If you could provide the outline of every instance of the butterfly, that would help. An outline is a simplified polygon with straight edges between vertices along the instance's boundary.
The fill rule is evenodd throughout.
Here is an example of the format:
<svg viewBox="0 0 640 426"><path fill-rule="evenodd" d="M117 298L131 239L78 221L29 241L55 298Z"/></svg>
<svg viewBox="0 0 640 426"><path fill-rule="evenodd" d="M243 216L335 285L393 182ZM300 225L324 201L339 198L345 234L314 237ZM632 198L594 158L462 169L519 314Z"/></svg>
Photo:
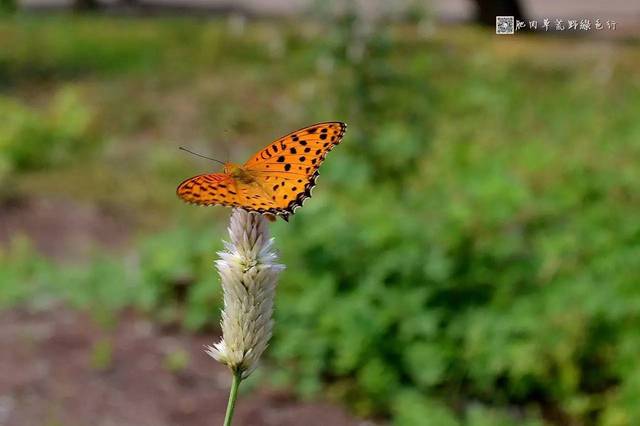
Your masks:
<svg viewBox="0 0 640 426"><path fill-rule="evenodd" d="M176 194L186 202L202 205L221 205L241 208L247 211L279 216L287 221L311 194L319 174L318 170L328 152L341 142L346 130L346 124L341 122L322 122L296 130L274 141L251 157L244 165L224 163L224 172L197 175L180 183Z"/></svg>

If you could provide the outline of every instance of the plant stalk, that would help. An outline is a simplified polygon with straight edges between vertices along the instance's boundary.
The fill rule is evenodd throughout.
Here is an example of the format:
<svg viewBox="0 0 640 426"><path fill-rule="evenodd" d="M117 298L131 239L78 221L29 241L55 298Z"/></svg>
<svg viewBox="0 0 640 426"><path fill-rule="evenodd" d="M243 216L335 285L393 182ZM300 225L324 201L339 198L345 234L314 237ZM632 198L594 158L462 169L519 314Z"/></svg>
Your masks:
<svg viewBox="0 0 640 426"><path fill-rule="evenodd" d="M237 398L238 390L242 377L241 379L242 372L238 370L233 370L233 378L229 396L229 398L224 422L224 426L231 426L236 402Z"/></svg>

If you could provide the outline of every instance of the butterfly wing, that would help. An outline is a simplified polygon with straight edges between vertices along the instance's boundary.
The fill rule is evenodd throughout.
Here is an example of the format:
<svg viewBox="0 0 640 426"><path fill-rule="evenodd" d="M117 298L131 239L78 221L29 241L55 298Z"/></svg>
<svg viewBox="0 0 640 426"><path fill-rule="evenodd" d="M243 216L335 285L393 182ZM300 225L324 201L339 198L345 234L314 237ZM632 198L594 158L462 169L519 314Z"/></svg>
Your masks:
<svg viewBox="0 0 640 426"><path fill-rule="evenodd" d="M187 202L202 205L213 205L236 206L240 205L240 199L235 181L231 176L223 173L213 173L211 174L204 174L193 177L182 182L177 189L177 195Z"/></svg>
<svg viewBox="0 0 640 426"><path fill-rule="evenodd" d="M341 122L324 122L301 128L278 139L265 148L255 154L243 167L254 176L274 205L268 209L269 213L281 215L286 219L289 215L294 213L296 208L301 206L305 199L309 198L318 176L318 169L324 160L327 153L340 143L346 130L346 124Z"/></svg>
<svg viewBox="0 0 640 426"><path fill-rule="evenodd" d="M247 184L237 181L232 177L227 174L221 173L216 173L212 174L204 174L193 177L182 182L177 189L177 195L187 202L202 205L219 205L236 207L240 207L249 211L255 211L261 213L266 213L275 206L274 202L260 186L252 184Z"/></svg>

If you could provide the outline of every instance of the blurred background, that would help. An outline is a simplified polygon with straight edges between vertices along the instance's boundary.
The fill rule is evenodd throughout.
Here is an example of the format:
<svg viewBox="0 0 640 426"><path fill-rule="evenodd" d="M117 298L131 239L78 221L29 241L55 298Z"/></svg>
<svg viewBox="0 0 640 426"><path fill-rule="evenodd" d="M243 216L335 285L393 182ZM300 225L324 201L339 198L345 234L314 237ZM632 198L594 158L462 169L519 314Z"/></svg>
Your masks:
<svg viewBox="0 0 640 426"><path fill-rule="evenodd" d="M577 425L620 426L640 424L640 190L640 3L625 1L413 1L23 0L0 1L0 425L95 425L150 426L222 424L231 375L203 352L203 346L218 339L221 293L213 263L225 237L229 209L187 206L174 195L178 182L195 174L219 170L217 164L177 151L181 144L209 156L240 163L276 137L317 121L342 120L350 125L343 144L329 155L313 197L288 223L279 220L270 227L286 267L277 292L275 336L260 369L242 386L236 421L237 425L427 425L436 426ZM495 15L513 15L540 27L508 36L495 34ZM591 19L592 29L555 31L556 20ZM542 19L550 18L551 30L542 30Z"/></svg>

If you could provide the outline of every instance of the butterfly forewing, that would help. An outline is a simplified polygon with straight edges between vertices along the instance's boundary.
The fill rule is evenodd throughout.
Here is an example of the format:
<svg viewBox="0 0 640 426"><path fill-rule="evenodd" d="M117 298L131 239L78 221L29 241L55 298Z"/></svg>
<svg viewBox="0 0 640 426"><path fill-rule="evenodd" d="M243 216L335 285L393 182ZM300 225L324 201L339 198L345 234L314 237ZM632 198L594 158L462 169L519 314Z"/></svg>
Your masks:
<svg viewBox="0 0 640 426"><path fill-rule="evenodd" d="M259 185L242 183L237 181L227 174L219 173L215 174L205 174L193 177L185 181L179 185L177 190L178 196L188 202L201 205L219 205L245 208L247 210L264 212L275 207L275 203Z"/></svg>
<svg viewBox="0 0 640 426"><path fill-rule="evenodd" d="M265 188L269 193L275 205L274 209L281 214L292 214L297 207L301 206L303 201L310 196L318 174L318 169L324 160L327 153L340 143L346 130L346 124L339 122L326 122L316 124L300 129L278 139L262 150L257 153L245 164L245 168L264 182Z"/></svg>
<svg viewBox="0 0 640 426"><path fill-rule="evenodd" d="M178 196L188 202L203 205L209 205L240 206L240 198L238 195L238 190L233 179L229 175L221 173L214 173L212 174L204 174L193 177L184 181L178 186L177 191Z"/></svg>
<svg viewBox="0 0 640 426"><path fill-rule="evenodd" d="M323 161L326 154L336 145L340 143L346 129L346 124L339 122L327 122L316 124L300 129L278 139L254 155L245 165L245 169L257 171L295 175L311 176Z"/></svg>

